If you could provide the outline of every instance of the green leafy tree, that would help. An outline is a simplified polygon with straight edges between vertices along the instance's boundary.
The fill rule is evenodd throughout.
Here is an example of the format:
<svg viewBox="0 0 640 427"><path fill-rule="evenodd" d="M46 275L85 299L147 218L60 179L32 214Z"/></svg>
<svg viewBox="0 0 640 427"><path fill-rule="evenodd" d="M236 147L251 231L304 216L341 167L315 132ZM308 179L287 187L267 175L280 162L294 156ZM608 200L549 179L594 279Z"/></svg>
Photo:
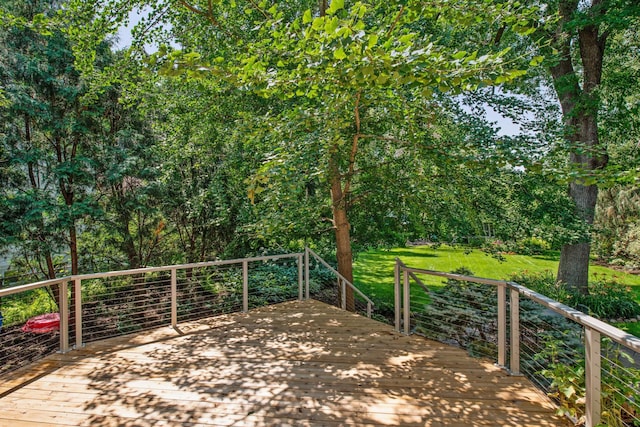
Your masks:
<svg viewBox="0 0 640 427"><path fill-rule="evenodd" d="M599 118L599 129L601 139L608 149L609 161L608 175L612 176L612 185L607 185L600 191L596 213L594 242L596 254L605 260L634 267L640 266L640 248L637 242L640 231L640 219L638 187L638 180L640 176L640 145L639 101L640 93L640 59L638 55L640 48L640 37L636 30L638 18L629 28L612 35L603 67L603 81L601 89L602 109Z"/></svg>
<svg viewBox="0 0 640 427"><path fill-rule="evenodd" d="M8 28L3 33L3 43L7 53L2 64L3 83L10 103L3 109L4 123L3 142L9 163L13 168L11 185L3 190L4 204L11 206L3 223L14 222L13 229L14 243L24 242L30 249L22 253L38 262L45 260L41 269L48 278L56 276L52 260L61 244L67 245L72 274L78 274L78 220L95 212L95 206L89 194L91 164L85 154L85 148L92 138L99 112L94 106L83 104L80 99L83 91L79 73L72 68L73 56L68 41L61 32L55 30L44 35L27 26L20 25ZM17 11L28 21L34 20L38 11L52 12L45 7L29 3Z"/></svg>
<svg viewBox="0 0 640 427"><path fill-rule="evenodd" d="M599 115L603 110L603 100L601 93L604 63L612 35L629 27L640 14L640 7L636 2L628 1L621 2L594 0L585 3L574 0L564 0L550 6L550 10L556 7L560 17L560 24L557 31L547 35L553 40L551 46L558 54L549 62L548 67L561 108L565 127L565 138L570 153L569 165L572 170L569 192L576 205L576 214L587 224L592 224L594 219L599 185L602 181L602 171L606 168L609 159L607 149L600 138ZM587 238L566 244L562 248L557 279L581 290L587 292L590 243Z"/></svg>
<svg viewBox="0 0 640 427"><path fill-rule="evenodd" d="M575 221L565 216L561 217L570 225L565 230L557 279L586 293L591 242L591 227L594 221L599 188L605 188L616 183L633 181L637 175L636 166L629 168L627 162L612 161L612 154L627 143L622 141L634 134L632 107L628 93L636 86L633 77L633 49L622 49L618 46L634 44L634 31L640 11L637 2L600 0L586 1L563 0L541 3L540 14L536 30L527 36L516 39L505 37L500 40L500 44L534 52L534 56L527 79L515 84L505 84L498 98L508 98L507 102L491 104L500 111L517 120L523 111L529 111L532 119L525 123L525 130L535 133L543 144L538 145L538 160L528 165L528 170L543 173L567 185L569 197L573 200ZM631 61L629 71L619 65ZM559 128L554 122L558 117L563 123ZM517 96L502 96L512 90ZM484 101L492 98L484 95Z"/></svg>
<svg viewBox="0 0 640 427"><path fill-rule="evenodd" d="M251 163L249 153L245 153L245 140L236 138L234 124L241 121L238 112L247 100L242 96L229 91L220 92L217 84L213 88L205 81L192 81L185 79L162 79L161 85L157 86L150 112L155 108L156 119L155 128L162 141L155 150L162 165L159 190L159 206L170 226L186 262L197 262L207 260L225 253L230 245L239 243L239 217L245 220L249 205L243 183Z"/></svg>
<svg viewBox="0 0 640 427"><path fill-rule="evenodd" d="M139 27L138 36L153 35L154 18L165 17L172 24L169 30L158 27L157 37L167 32L176 35L184 50L162 49L148 61L166 75L182 75L196 79L221 80L240 89L253 91L284 107L270 112L270 126L299 121L305 123L306 135L291 133L268 149L263 164L249 181L249 196L253 199L268 186L274 170L309 173L309 183L317 182L330 196L331 226L334 230L339 271L348 279L352 279L351 226L349 216L361 187L362 169L383 171L390 156L380 156L379 151L421 145L426 132L412 130L411 119L424 116L424 111L435 106L428 101L434 93L472 90L479 86L510 81L523 73L503 59L508 50L497 51L494 44L481 43L488 37L477 26L478 18L494 22L498 18L503 27L494 29L498 32L528 33L529 15L536 9L481 2L463 5L457 1L421 2L389 2L372 6L359 2L347 3L335 0L310 7L309 3L293 1L270 5L266 2L207 2L168 1L153 4L156 14ZM97 19L90 19L94 26L108 31L126 7L122 2L108 1L74 6L90 14L91 7L105 12ZM477 30L466 44L461 44L460 26ZM91 45L92 35L78 34L79 46ZM196 35L185 37L188 14L195 18L190 29ZM366 180L375 181L373 171ZM135 45L149 39L139 38Z"/></svg>
<svg viewBox="0 0 640 427"><path fill-rule="evenodd" d="M152 129L152 124L138 105L123 101L124 91L121 85L113 85L101 95L102 121L99 131L99 143L90 145L94 186L93 193L99 204L102 214L86 224L82 239L85 265L93 270L118 267L137 268L147 265L158 256L164 242L166 221L162 217L159 205L159 157L155 155L157 139ZM142 79L138 78L139 85L144 85Z"/></svg>
<svg viewBox="0 0 640 427"><path fill-rule="evenodd" d="M307 97L307 104L300 110L311 109L316 113L304 116L314 118L309 127L317 139L303 148L320 154L316 168L331 193L332 224L334 229L339 270L348 280L352 278L351 226L349 217L360 164L372 160L372 156L362 156L368 146L373 146L381 142L406 141L410 144L420 144L421 133L410 133L411 116L404 118L400 125L381 128L375 125L380 116L367 113L379 107L393 117L407 111L406 105L413 102L419 111L428 108L428 100L434 92L459 91L514 78L520 74L502 61L503 53L490 50L469 52L440 43L439 37L452 29L459 18L457 12L448 16L438 9L410 3L405 7L391 2L372 9L359 1L348 6L335 0L315 13L309 9L292 21L282 24L276 7L268 12L274 16L261 29L263 42L251 45L239 74L267 96Z"/></svg>

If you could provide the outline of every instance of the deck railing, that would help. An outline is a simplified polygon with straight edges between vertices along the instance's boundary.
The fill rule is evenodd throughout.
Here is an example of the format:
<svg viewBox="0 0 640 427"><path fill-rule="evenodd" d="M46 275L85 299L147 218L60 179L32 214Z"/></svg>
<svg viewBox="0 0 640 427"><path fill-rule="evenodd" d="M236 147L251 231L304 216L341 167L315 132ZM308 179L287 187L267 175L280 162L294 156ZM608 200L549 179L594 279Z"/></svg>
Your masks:
<svg viewBox="0 0 640 427"><path fill-rule="evenodd" d="M640 426L640 339L608 324L513 282L480 278L432 271L408 267L397 258L395 273L395 329L406 334L418 333L433 339L464 347L472 354L491 358L514 375L524 374L557 401L561 411L575 421L583 422L588 427L599 425L622 426ZM447 285L443 287L442 278L447 279Z"/></svg>
<svg viewBox="0 0 640 427"><path fill-rule="evenodd" d="M0 331L0 374L14 370L55 351L67 352L88 342L164 326L177 327L179 323L233 312L246 311L255 307L297 299L317 298L345 309L346 288L351 288L356 296L356 310L371 317L373 303L325 261L308 248L304 252L229 260L144 268L69 276L0 290L1 309L18 300L25 308L37 306L41 311L28 310L29 316L14 312L11 317L6 317L4 325ZM59 310L59 332L38 334L20 331L28 317Z"/></svg>
<svg viewBox="0 0 640 427"><path fill-rule="evenodd" d="M329 290L335 289L338 293L328 299L319 293L313 293L313 298L323 300L326 302L336 301L333 304L347 311L348 306L347 299L348 294L347 289L351 290L353 294L354 310L359 313L371 318L374 304L372 300L365 295L348 280L312 250L307 248L305 252L305 271L306 283L309 284L309 279L310 271L315 271L317 275L324 270L336 280L336 287L329 288ZM309 288L307 285L307 292L306 297L309 298Z"/></svg>

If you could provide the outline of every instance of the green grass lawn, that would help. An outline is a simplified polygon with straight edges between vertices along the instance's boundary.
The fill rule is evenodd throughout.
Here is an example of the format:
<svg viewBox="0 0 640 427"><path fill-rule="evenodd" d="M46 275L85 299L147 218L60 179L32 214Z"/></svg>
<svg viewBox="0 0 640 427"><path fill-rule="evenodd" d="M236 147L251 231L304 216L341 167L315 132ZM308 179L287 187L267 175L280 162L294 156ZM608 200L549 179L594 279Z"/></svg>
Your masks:
<svg viewBox="0 0 640 427"><path fill-rule="evenodd" d="M551 271L555 275L559 260L559 253L552 253L542 256L504 255L505 261L501 261L479 250L473 250L469 253L465 253L465 249L443 245L436 248L421 246L383 250L373 250L358 254L354 263L354 284L378 304L393 305L394 291L394 271L395 259L399 258L406 266L437 271L448 272L464 267L472 271L474 276L495 279L507 279L511 274L524 271L537 272ZM618 282L631 286L636 298L640 303L640 277L593 264L590 269L590 275L603 275L610 278L615 278ZM421 276L428 286L442 286L445 279ZM621 326L635 335L640 336L640 324L622 324ZM421 297L419 289L412 288L412 297Z"/></svg>

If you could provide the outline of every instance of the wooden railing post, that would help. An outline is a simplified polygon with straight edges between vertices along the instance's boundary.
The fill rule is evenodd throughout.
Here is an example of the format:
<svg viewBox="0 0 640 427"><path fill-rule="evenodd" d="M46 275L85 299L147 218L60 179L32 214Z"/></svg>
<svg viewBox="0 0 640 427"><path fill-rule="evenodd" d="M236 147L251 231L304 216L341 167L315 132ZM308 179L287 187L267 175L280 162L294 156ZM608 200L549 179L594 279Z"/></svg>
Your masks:
<svg viewBox="0 0 640 427"><path fill-rule="evenodd" d="M244 261L242 262L243 270L243 312L248 312L248 261Z"/></svg>
<svg viewBox="0 0 640 427"><path fill-rule="evenodd" d="M601 348L600 333L592 328L585 327L585 388L586 400L585 405L586 427L594 427L600 424L601 414Z"/></svg>
<svg viewBox="0 0 640 427"><path fill-rule="evenodd" d="M340 288L341 298L341 308L346 311L347 304L346 287L346 283L341 279L343 278L338 277L338 283Z"/></svg>
<svg viewBox="0 0 640 427"><path fill-rule="evenodd" d="M506 331L507 325L506 317L507 313L506 300L506 285L500 285L496 287L497 291L497 311L498 333L498 365L502 367L506 367L507 342L507 335Z"/></svg>
<svg viewBox="0 0 640 427"><path fill-rule="evenodd" d="M400 332L401 328L401 298L400 275L400 263L399 259L396 259L395 267L394 272L394 298L395 320L395 328L396 332Z"/></svg>
<svg viewBox="0 0 640 427"><path fill-rule="evenodd" d="M59 326L60 334L60 353L67 353L69 350L69 309L68 286L68 281L66 280L60 284L59 289L60 328Z"/></svg>
<svg viewBox="0 0 640 427"><path fill-rule="evenodd" d="M309 261L310 263L309 248L305 246L305 258L304 262L305 268L305 298L308 300L310 297L310 268Z"/></svg>
<svg viewBox="0 0 640 427"><path fill-rule="evenodd" d="M171 272L171 283L170 287L171 299L171 327L177 328L177 269L172 267Z"/></svg>
<svg viewBox="0 0 640 427"><path fill-rule="evenodd" d="M403 306L404 320L403 318L404 326L404 334L409 335L410 333L410 291L409 272L405 270L403 273Z"/></svg>
<svg viewBox="0 0 640 427"><path fill-rule="evenodd" d="M304 291L303 270L303 255L301 254L297 257L298 263L298 298L301 302L304 298Z"/></svg>
<svg viewBox="0 0 640 427"><path fill-rule="evenodd" d="M83 329L82 302L81 279L75 276L74 281L74 287L75 309L75 348L78 349L84 347L83 340Z"/></svg>
<svg viewBox="0 0 640 427"><path fill-rule="evenodd" d="M513 375L520 375L520 338L519 315L519 293L517 289L511 289L510 296L510 332L511 336L510 343L510 373Z"/></svg>

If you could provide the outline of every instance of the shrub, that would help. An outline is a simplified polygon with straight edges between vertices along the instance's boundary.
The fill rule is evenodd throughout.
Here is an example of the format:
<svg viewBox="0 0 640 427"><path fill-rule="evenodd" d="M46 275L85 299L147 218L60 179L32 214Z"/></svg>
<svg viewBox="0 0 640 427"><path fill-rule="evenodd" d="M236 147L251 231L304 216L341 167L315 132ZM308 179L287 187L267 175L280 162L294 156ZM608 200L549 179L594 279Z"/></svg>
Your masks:
<svg viewBox="0 0 640 427"><path fill-rule="evenodd" d="M537 237L530 237L518 241L516 244L517 252L521 254L528 255L539 255L545 253L551 249L551 244L545 240Z"/></svg>
<svg viewBox="0 0 640 427"><path fill-rule="evenodd" d="M443 287L429 293L430 303L425 305L422 313L416 314L416 332L434 340L459 346L465 349L475 356L487 356L491 357L497 354L496 340L497 334L496 315L497 311L495 287L451 279L448 279ZM472 272L464 267L451 272L457 274L471 276Z"/></svg>
<svg viewBox="0 0 640 427"><path fill-rule="evenodd" d="M289 300L296 299L298 295L298 269L296 263L284 264L268 264L253 267L249 273L249 294L252 299L252 305L263 305L282 302Z"/></svg>
<svg viewBox="0 0 640 427"><path fill-rule="evenodd" d="M640 314L640 306L636 301L630 288L618 282L614 279L610 279L603 276L594 275L594 280L589 283L589 294L585 295L569 287L565 284L557 282L550 271L542 273L529 273L525 272L512 275L509 279L548 297L594 316L605 319L620 318L629 318Z"/></svg>
<svg viewBox="0 0 640 427"><path fill-rule="evenodd" d="M583 306L588 307L589 313L598 317L607 319L620 318L626 319L640 315L640 305L635 301L630 287L624 285L614 280L607 280L607 277L594 275L595 280L589 283L589 294L585 295L579 294L575 294L576 306Z"/></svg>
<svg viewBox="0 0 640 427"><path fill-rule="evenodd" d="M568 305L571 305L573 294L563 283L556 282L555 277L549 270L541 273L532 273L525 271L511 275L509 280L517 283L535 291L550 298Z"/></svg>

